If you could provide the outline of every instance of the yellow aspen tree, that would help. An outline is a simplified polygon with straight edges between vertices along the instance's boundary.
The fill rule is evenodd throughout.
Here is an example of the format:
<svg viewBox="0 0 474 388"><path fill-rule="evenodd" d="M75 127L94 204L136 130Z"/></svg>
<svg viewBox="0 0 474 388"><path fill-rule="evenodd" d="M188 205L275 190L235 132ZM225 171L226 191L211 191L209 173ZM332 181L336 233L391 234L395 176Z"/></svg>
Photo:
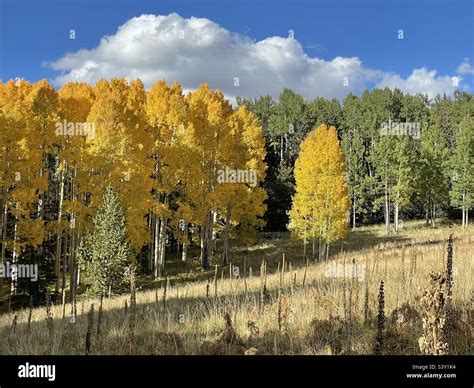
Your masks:
<svg viewBox="0 0 474 388"><path fill-rule="evenodd" d="M245 169L249 174L249 180L247 183L245 200L240 201L240 209L236 209L236 219L239 223L239 237L244 243L248 245L255 242L256 238L256 229L264 226L263 216L266 210L266 206L264 202L268 197L266 192L261 186L261 182L264 180L267 168L265 161L266 154L265 145L265 141L262 128L255 116L242 107L236 113L243 124L243 130L242 135L246 150Z"/></svg>
<svg viewBox="0 0 474 388"><path fill-rule="evenodd" d="M11 200L11 195L16 185L17 178L21 178L20 171L20 144L25 135L25 130L26 104L21 104L19 96L20 90L12 80L7 83L0 83L0 112L1 116L0 139L0 187L1 193L0 202L1 206L0 225L1 247L1 263L5 262L6 249L8 244L7 231L9 212L13 204ZM30 87L29 83L22 82L22 85Z"/></svg>
<svg viewBox="0 0 474 388"><path fill-rule="evenodd" d="M245 107L241 105L232 115L229 119L229 125L232 141L222 145L222 158L220 162L222 167L219 171L218 184L211 197L212 201L216 204L220 217L223 223L223 244L222 261L224 265L228 263L229 255L229 241L233 225L236 229L238 237L246 244L252 243L256 236L256 228L263 226L263 217L266 207L264 202L267 197L264 190L259 183L264 179L266 167L264 160L265 156L264 139L262 129L257 120Z"/></svg>
<svg viewBox="0 0 474 388"><path fill-rule="evenodd" d="M75 304L76 291L79 277L76 254L76 250L85 231L91 228L92 215L85 199L90 190L92 182L87 163L87 140L95 136L95 124L86 121L95 98L92 86L82 83L72 82L64 84L58 92L59 100L59 120L56 125L55 138L55 143L59 148L57 160L56 177L56 182L58 189L58 206L57 223L56 260L63 258L63 293L66 279L66 267L69 266L69 277L71 310L71 316L76 317ZM66 243L69 239L70 249L69 264L66 263L66 252L61 252L63 235ZM56 290L59 286L59 276L56 283Z"/></svg>
<svg viewBox="0 0 474 388"><path fill-rule="evenodd" d="M182 141L187 125L187 109L181 86L177 83L168 86L165 81L161 80L155 83L147 94L146 108L148 129L151 133L152 139L151 157L154 162L153 170L150 172L154 182L152 192L155 201L151 209L153 237L151 246L153 267L155 277L162 276L164 272L167 233L170 225L170 221L173 217L170 207L170 202L174 193L178 192L179 186L183 184L183 153L185 149Z"/></svg>
<svg viewBox="0 0 474 388"><path fill-rule="evenodd" d="M96 133L93 139L89 140L87 149L91 173L98 181L93 187L93 191L90 196L91 207L96 211L101 202L105 190L110 184L117 192L121 203L126 213L127 234L134 252L136 254L149 239L146 218L147 210L150 206L150 199L151 181L148 175L148 149L150 141L146 129L146 116L145 112L146 98L146 92L140 79L133 81L129 84L125 79L113 79L108 82L104 80L99 81L94 88L95 100L91 108L87 121L95 123Z"/></svg>
<svg viewBox="0 0 474 388"><path fill-rule="evenodd" d="M196 172L195 179L199 179L195 186L197 202L195 206L196 210L197 224L200 228L201 252L201 264L204 269L209 268L214 249L215 232L214 228L216 220L217 210L216 205L212 199L212 194L217 187L218 170L225 166L227 145L232 142L233 137L229 128L229 119L233 112L232 107L219 90L211 91L207 84L201 84L197 90L188 94L186 98L189 108L189 118L191 127L187 134L187 141L200 158L199 162L195 167Z"/></svg>
<svg viewBox="0 0 474 388"><path fill-rule="evenodd" d="M295 163L294 173L296 185L296 192L292 200L292 206L289 212L290 220L289 227L295 235L306 242L310 238L313 242L313 257L315 253L315 242L319 241L319 258L327 257L330 243L344 237L348 232L347 219L350 203L347 182L347 170L344 158L337 135L336 129L323 124L311 132L301 144L301 148L299 156Z"/></svg>
<svg viewBox="0 0 474 388"><path fill-rule="evenodd" d="M34 84L27 99L29 112L31 119L28 124L28 134L27 139L29 152L29 163L33 166L39 166L36 172L38 187L38 217L43 219L45 214L44 203L49 198L46 198L50 171L50 166L47 158L55 152L53 145L55 138L55 134L56 124L58 120L58 95L56 89L45 80L42 80Z"/></svg>
<svg viewBox="0 0 474 388"><path fill-rule="evenodd" d="M193 146L193 130L192 125L187 125L180 137L180 149L175 156L179 158L176 162L178 167L176 173L179 178L176 191L173 205L176 210L174 215L175 235L180 242L182 247L181 258L182 262L186 264L188 248L195 232L197 228L190 228L190 225L200 225L202 218L202 209L198 208L201 200L201 185L206 179L205 171L201 169L201 157L198 149Z"/></svg>
<svg viewBox="0 0 474 388"><path fill-rule="evenodd" d="M51 209L50 205L53 201L52 194L49 190L49 184L53 171L52 160L56 151L54 145L56 124L59 118L58 113L58 94L54 87L46 79L33 84L27 99L29 118L27 125L26 146L27 163L28 179L32 182L31 186L36 190L36 211L32 217L23 217L24 222L18 222L18 232L20 236L22 224L25 228L25 233L36 238L35 246L41 244L52 226L50 222L51 216L47 211ZM58 257L55 261L55 275L59 281L60 262ZM22 211L31 213L31 209L23 207ZM22 179L22 184L27 183ZM33 226L36 225L36 231Z"/></svg>
<svg viewBox="0 0 474 388"><path fill-rule="evenodd" d="M0 200L1 206L0 225L1 247L1 265L6 261L7 250L13 252L13 260L17 259L18 246L14 246L16 243L16 229L14 238L9 237L8 229L9 221L13 217L12 212L19 205L14 201L13 191L19 187L19 180L23 171L24 164L21 159L21 154L22 148L25 144L24 140L26 123L26 105L24 102L24 97L29 91L31 85L25 82L21 82L21 90L12 80L5 84L0 84L0 182L1 196ZM11 293L15 294L17 291L16 279L12 279L11 286ZM0 292L3 292L3 277L0 280ZM14 228L18 228L17 227L16 218L14 221Z"/></svg>
<svg viewBox="0 0 474 388"><path fill-rule="evenodd" d="M130 144L124 166L119 172L117 189L123 206L127 215L127 230L130 242L135 254L139 252L144 245L150 241L150 237L147 219L148 212L154 201L150 194L154 183L150 173L153 167L153 162L150 158L150 151L153 146L153 138L150 133L147 122L146 108L147 93L142 82L138 79L130 82L126 102L126 108L128 112L127 133L130 140Z"/></svg>
<svg viewBox="0 0 474 388"><path fill-rule="evenodd" d="M54 89L51 90L45 81L33 85L22 80L16 83L11 81L1 87L0 105L5 125L5 133L1 136L2 146L1 158L5 163L2 173L3 208L2 213L2 260L4 260L7 250L11 252L12 264L17 264L23 251L29 246L36 247L42 243L46 235L46 230L44 226L42 202L47 185L45 175L48 146L49 132L54 114L55 104L55 96ZM11 294L15 296L18 292L18 274L14 270L11 280ZM10 221L11 230L10 239L8 236L8 221ZM43 134L47 139L37 140ZM46 106L48 99L51 107Z"/></svg>

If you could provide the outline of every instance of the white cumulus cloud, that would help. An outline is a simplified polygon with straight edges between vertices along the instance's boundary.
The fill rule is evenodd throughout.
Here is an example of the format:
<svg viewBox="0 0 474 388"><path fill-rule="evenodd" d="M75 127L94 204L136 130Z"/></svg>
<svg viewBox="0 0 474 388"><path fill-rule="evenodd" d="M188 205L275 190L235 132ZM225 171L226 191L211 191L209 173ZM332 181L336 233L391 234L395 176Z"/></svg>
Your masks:
<svg viewBox="0 0 474 388"><path fill-rule="evenodd" d="M386 73L377 85L377 87L381 87L398 88L404 92L412 94L421 93L428 94L429 97L433 97L438 94L443 95L443 94L452 95L456 89L458 89L463 78L456 76L437 76L436 70L429 70L424 67L423 68L413 70L411 74L405 79L396 74Z"/></svg>
<svg viewBox="0 0 474 388"><path fill-rule="evenodd" d="M255 97L268 94L277 98L284 87L288 87L308 98L319 96L341 99L350 92L359 93L370 85L396 87L411 93L425 92L431 97L439 93L452 94L462 79L458 77L438 76L434 70L416 69L405 79L396 74L389 74L379 70L366 68L358 57L335 57L331 61L309 56L304 52L302 44L293 38L275 36L256 41L244 35L233 33L205 18L184 18L174 13L167 15L142 15L128 20L114 35L103 37L96 48L69 53L48 65L60 73L54 81L60 85L69 81L84 81L93 83L103 78L108 79L116 77L140 78L148 88L157 80L179 81L185 90L195 89L200 83L206 82L213 88L220 88L232 101L236 96Z"/></svg>
<svg viewBox="0 0 474 388"><path fill-rule="evenodd" d="M465 58L462 63L458 66L457 71L459 74L468 75L474 75L474 68L470 63L470 62L468 58Z"/></svg>

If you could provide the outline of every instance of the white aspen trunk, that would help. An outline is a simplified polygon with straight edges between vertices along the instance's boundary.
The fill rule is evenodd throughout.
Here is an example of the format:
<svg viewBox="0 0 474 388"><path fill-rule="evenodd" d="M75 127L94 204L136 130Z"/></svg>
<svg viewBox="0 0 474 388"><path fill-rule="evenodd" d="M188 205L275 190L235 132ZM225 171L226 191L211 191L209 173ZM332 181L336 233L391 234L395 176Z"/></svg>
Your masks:
<svg viewBox="0 0 474 388"><path fill-rule="evenodd" d="M11 277L11 295L17 295L18 293L18 272L17 268L18 260L18 254L16 245L17 233L17 229L16 218L15 216L14 236L13 257L12 255Z"/></svg>
<svg viewBox="0 0 474 388"><path fill-rule="evenodd" d="M352 227L353 232L356 228L356 197L354 194L353 201L353 209L352 226Z"/></svg>
<svg viewBox="0 0 474 388"><path fill-rule="evenodd" d="M68 236L66 233L63 239L63 245L64 243L63 249L64 257L62 261L62 283L61 287L62 291L61 295L62 295L65 302L65 297L66 281L67 265L68 245Z"/></svg>
<svg viewBox="0 0 474 388"><path fill-rule="evenodd" d="M79 229L75 224L76 220L74 211L71 215L71 220L74 220L74 228L70 229L70 247L69 270L70 290L70 294L71 309L72 315L75 320L76 314L75 306L76 300L76 295L78 280L78 273L76 255L76 251L77 243L80 238L79 233ZM69 196L73 201L76 201L80 195L76 186L77 169L77 165L74 166L73 177L71 181L71 188Z"/></svg>
<svg viewBox="0 0 474 388"><path fill-rule="evenodd" d="M231 217L231 213L232 209L230 203L228 203L226 211L226 217L224 233L224 245L222 261L223 265L227 265L228 261L229 245L229 232L230 228L229 226Z"/></svg>
<svg viewBox="0 0 474 388"><path fill-rule="evenodd" d="M188 243L183 240L182 253L182 262L185 263L186 263L187 259L187 255ZM184 235L187 239L188 235L188 225L186 221L184 228Z"/></svg>
<svg viewBox="0 0 474 388"><path fill-rule="evenodd" d="M62 211L64 196L64 169L60 173L59 201L58 215L57 222L57 237L56 246L55 269L55 274L56 278L55 287L55 292L58 293L59 289L59 283L60 267L61 257L62 235L62 231L60 231L60 223L62 219Z"/></svg>
<svg viewBox="0 0 474 388"><path fill-rule="evenodd" d="M158 272L159 276L163 276L164 272L165 257L166 245L166 238L167 218L162 218L161 221L159 239L160 237L159 246L159 268Z"/></svg>
<svg viewBox="0 0 474 388"><path fill-rule="evenodd" d="M148 245L148 268L151 273L153 270L153 252L154 232L154 220L152 212L150 212L149 215L149 220L148 224L149 230L151 237L150 241Z"/></svg>
<svg viewBox="0 0 474 388"><path fill-rule="evenodd" d="M205 258L204 259L205 251L204 253L205 247L205 240L204 236L205 232L205 227L206 229L205 222L200 228L200 258L201 264L203 267Z"/></svg>
<svg viewBox="0 0 474 388"><path fill-rule="evenodd" d="M157 277L159 276L159 261L158 263L159 257L159 243L160 219L157 215L155 218L154 237L154 249L153 253L154 267L154 276Z"/></svg>
<svg viewBox="0 0 474 388"><path fill-rule="evenodd" d="M164 274L165 265L166 245L167 231L167 227L168 219L166 218L162 218L161 220L160 231L160 240L159 245L160 243L159 252L159 276L163 276ZM169 203L169 199L168 195L165 195L164 199L164 203L167 207Z"/></svg>
<svg viewBox="0 0 474 388"><path fill-rule="evenodd" d="M465 203L465 194L463 191L462 202L462 228L464 228L466 227L465 218L465 208L466 210Z"/></svg>
<svg viewBox="0 0 474 388"><path fill-rule="evenodd" d="M387 232L389 232L390 226L390 216L389 209L388 190L388 182L385 182L385 204L384 208L385 224L385 228Z"/></svg>
<svg viewBox="0 0 474 388"><path fill-rule="evenodd" d="M214 212L209 212L208 232L207 235L207 256L208 254L207 261L207 262L208 267L210 263L213 255L213 248L214 220Z"/></svg>
<svg viewBox="0 0 474 388"><path fill-rule="evenodd" d="M75 254L75 250L76 234L73 231L71 241L70 274L70 323L75 323L77 315L76 306L76 301L77 279L77 268Z"/></svg>
<svg viewBox="0 0 474 388"><path fill-rule="evenodd" d="M320 240L319 249L319 260L323 260L325 259L325 255L327 250L327 244L321 241Z"/></svg>
<svg viewBox="0 0 474 388"><path fill-rule="evenodd" d="M213 226L214 226L217 221L217 211L213 211L212 214L212 221L211 226L212 224L211 234L212 238L211 245L212 249L211 251L211 255L216 251L217 237L217 230L215 230Z"/></svg>
<svg viewBox="0 0 474 388"><path fill-rule="evenodd" d="M397 201L394 206L394 222L395 232L398 233L399 229L398 225L399 213L399 206L398 201Z"/></svg>
<svg viewBox="0 0 474 388"><path fill-rule="evenodd" d="M203 269L208 269L212 255L212 234L213 226L212 228L213 213L210 211L208 211L204 224L202 228L201 245L202 243L201 252L201 262Z"/></svg>
<svg viewBox="0 0 474 388"><path fill-rule="evenodd" d="M38 209L38 215L41 220L43 218L42 214L43 210L43 202L44 192L42 189L38 194L38 206L37 211ZM39 171L39 176L42 177L43 175L43 167L41 167ZM43 161L42 159L42 163L43 165Z"/></svg>
<svg viewBox="0 0 474 388"><path fill-rule="evenodd" d="M75 284L76 280L75 272L76 258L75 260L76 242L76 233L73 231L71 236L70 245L69 271L70 295L70 302L73 303L74 301Z"/></svg>
<svg viewBox="0 0 474 388"><path fill-rule="evenodd" d="M1 259L1 263L5 263L5 246L7 230L8 218L7 220L8 214L8 204L6 199L5 201L3 211L3 216L4 222L2 226L2 240Z"/></svg>
<svg viewBox="0 0 474 388"><path fill-rule="evenodd" d="M284 164L283 163L283 135L281 135L280 138L281 138L280 141L280 165Z"/></svg>
<svg viewBox="0 0 474 388"><path fill-rule="evenodd" d="M155 278L159 276L159 265L160 253L159 248L160 250L160 241L161 243L160 237L161 217L156 216L155 220L154 233L154 247L153 252L154 270L154 274ZM157 184L159 183L159 158L157 154L155 168L155 172L156 176ZM156 195L156 201L161 203L161 196L158 192Z"/></svg>

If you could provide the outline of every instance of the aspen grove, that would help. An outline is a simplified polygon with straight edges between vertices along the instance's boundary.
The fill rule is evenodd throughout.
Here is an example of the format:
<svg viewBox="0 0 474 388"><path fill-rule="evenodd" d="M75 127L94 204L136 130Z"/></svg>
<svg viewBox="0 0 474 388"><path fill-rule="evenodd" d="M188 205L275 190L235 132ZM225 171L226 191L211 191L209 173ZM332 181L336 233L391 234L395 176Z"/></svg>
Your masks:
<svg viewBox="0 0 474 388"><path fill-rule="evenodd" d="M132 272L155 281L167 281L168 265L180 264L173 274L208 272L217 277L217 267L232 266L231 242L236 241L248 250L266 232L291 231L303 248L303 257L328 258L330 246L361 226L383 222L386 234L401 232L403 220L424 218L427 226L434 228L441 217L460 218L462 228L467 229L473 203L474 101L469 93L456 92L454 98L438 97L432 100L421 94L415 96L386 88L365 91L361 97L349 94L342 103L318 97L310 102L289 89L283 90L277 102L267 95L251 101L237 97L234 107L222 93L203 84L186 95L179 83L157 82L147 91L141 81L115 78L92 84L69 82L57 90L45 80L33 83L23 80L0 83L0 243L2 264L39 266L39 281L34 283L17 276L1 277L0 298L11 305L42 304L49 293L58 301L75 303L78 294L109 295L122 292L119 286ZM123 279L100 281L112 268L121 268ZM113 219L102 221L107 213ZM118 267L112 261L119 256Z"/></svg>
<svg viewBox="0 0 474 388"><path fill-rule="evenodd" d="M68 286L71 302L75 299L78 285L91 266L80 265L87 257L83 249L90 234L99 227L94 220L106 190L113 190L123 210L126 239L130 246L126 257L135 271L137 258L145 256L149 270L157 277L164 275L166 247L170 240L179 247L183 263L187 261L188 246L193 242L201 247L200 259L203 268L208 268L215 252L215 241L218 234L223 234L225 247L234 234L248 245L255 237L253 229L261 227L265 206L266 193L260 186L266 171L264 140L262 130L257 120L245 107L233 108L220 91L211 89L205 84L185 96L180 85L157 81L148 92L139 79L129 83L122 79L111 79L92 86L82 83L67 83L57 91L46 81L31 83L24 81L0 84L1 164L1 261L38 263L44 277L53 282L55 293L64 296ZM257 182L227 182L221 185L217 179L219 171L229 169L251 169ZM19 278L13 276L11 280L11 296L25 293ZM228 260L226 250L222 260Z"/></svg>

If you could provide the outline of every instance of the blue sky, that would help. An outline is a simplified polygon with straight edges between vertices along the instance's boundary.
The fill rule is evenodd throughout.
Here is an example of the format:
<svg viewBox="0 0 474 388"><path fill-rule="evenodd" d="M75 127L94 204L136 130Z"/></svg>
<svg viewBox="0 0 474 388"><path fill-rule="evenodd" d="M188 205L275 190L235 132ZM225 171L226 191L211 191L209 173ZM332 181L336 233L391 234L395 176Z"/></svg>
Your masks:
<svg viewBox="0 0 474 388"><path fill-rule="evenodd" d="M400 87L404 91L433 93L444 91L450 93L457 87L472 92L474 59L473 38L474 2L466 0L351 1L347 0L301 1L222 1L74 0L67 1L51 0L0 0L0 77L3 81L19 77L34 81L45 78L58 85L70 80L82 80L93 82L102 77L125 76L132 78L143 75L145 85L155 77L181 81L185 89L192 88L201 82L209 81L212 86L221 87L228 96L243 95L276 94L279 87L293 87L308 97L319 95L339 98L349 91L359 92L367 87L380 86ZM212 24L212 28L205 27L205 33L217 37L200 51L192 48L189 43L160 41L153 47L147 37L137 38L136 30L141 28L142 20L138 19L129 30L133 39L124 34L112 48L98 48L102 37L116 34L118 28L131 19L144 14L167 15L177 13L171 20L143 20L145 33L155 24L160 31L170 24L187 31L185 39L203 35L201 25L188 24L191 17L208 19ZM155 55L144 68L140 62L140 55ZM237 35L254 41L240 44L230 37ZM120 52L120 46L127 46L129 41L137 46L127 52ZM350 86L339 87L346 72ZM72 57L67 55L75 53L82 49L90 51ZM80 70L88 63L93 63L93 70ZM71 40L68 33L75 29L76 38ZM235 77L239 77L240 89L235 89ZM294 30L294 39L289 40L289 30ZM403 30L403 39L398 39L398 30ZM212 65L207 65L205 60L212 57ZM281 37L282 40L268 41L272 37ZM220 36L219 28L229 33ZM219 58L224 51L226 58ZM179 58L186 58L177 65ZM259 82L267 76L267 82Z"/></svg>

